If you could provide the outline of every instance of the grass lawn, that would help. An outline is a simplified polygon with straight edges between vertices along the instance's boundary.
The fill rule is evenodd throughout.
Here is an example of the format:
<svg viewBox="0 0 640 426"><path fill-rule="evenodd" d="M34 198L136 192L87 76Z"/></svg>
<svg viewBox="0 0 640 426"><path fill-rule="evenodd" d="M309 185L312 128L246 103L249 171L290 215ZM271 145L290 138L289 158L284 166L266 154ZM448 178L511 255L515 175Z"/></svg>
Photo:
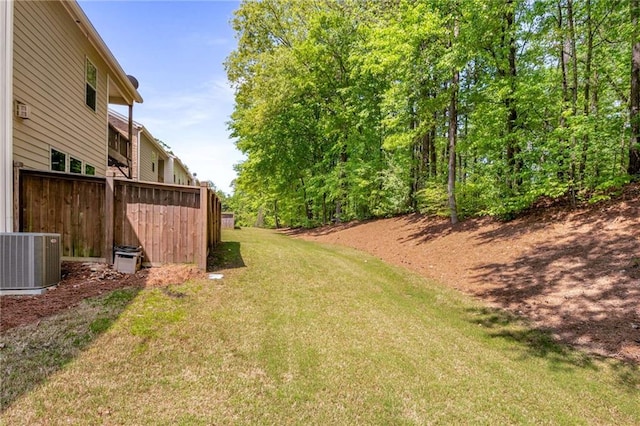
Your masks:
<svg viewBox="0 0 640 426"><path fill-rule="evenodd" d="M6 393L1 424L197 424L456 424L640 424L640 372L637 367L594 358L553 343L546 334L528 328L514 319L488 309L455 292L353 250L296 240L264 230L246 229L223 233L225 260L238 267L223 270L224 280L187 282L164 289L123 292L88 301L72 313L6 333L2 338L3 387L14 386L20 391ZM46 363L55 367L37 377L38 363L51 351L64 353ZM26 384L19 378L34 375ZM76 323L86 317L84 329Z"/></svg>

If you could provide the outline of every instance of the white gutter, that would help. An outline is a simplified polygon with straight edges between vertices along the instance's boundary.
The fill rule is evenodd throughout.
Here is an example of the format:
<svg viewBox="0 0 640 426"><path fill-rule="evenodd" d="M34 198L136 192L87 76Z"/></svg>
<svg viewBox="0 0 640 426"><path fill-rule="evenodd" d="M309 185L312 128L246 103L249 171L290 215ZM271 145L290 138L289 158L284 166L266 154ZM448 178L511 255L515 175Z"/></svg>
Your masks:
<svg viewBox="0 0 640 426"><path fill-rule="evenodd" d="M0 171L0 232L13 232L13 141L13 20L13 0L0 1Z"/></svg>

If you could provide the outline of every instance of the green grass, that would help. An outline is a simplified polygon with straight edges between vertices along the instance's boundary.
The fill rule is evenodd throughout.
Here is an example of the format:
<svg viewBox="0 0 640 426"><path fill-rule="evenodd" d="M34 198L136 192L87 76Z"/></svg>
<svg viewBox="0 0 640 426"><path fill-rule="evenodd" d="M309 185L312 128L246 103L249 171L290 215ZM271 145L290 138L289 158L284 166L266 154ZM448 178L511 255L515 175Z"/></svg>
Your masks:
<svg viewBox="0 0 640 426"><path fill-rule="evenodd" d="M223 259L234 268L222 270L224 280L191 282L168 289L142 290L114 322L90 320L88 328L100 332L75 358L20 395L3 413L3 424L157 424L161 425L256 424L618 424L640 424L640 374L637 367L594 358L557 344L544 333L529 329L512 317L484 307L455 292L353 250L294 240L268 231L245 229L226 232L223 236L240 260Z"/></svg>
<svg viewBox="0 0 640 426"><path fill-rule="evenodd" d="M45 382L48 376L55 373L76 357L98 336L109 329L129 302L134 299L139 290L131 287L111 292L107 295L86 300L78 306L68 311L33 324L9 330L0 336L0 373L2 382L0 389L0 408L3 410L22 394Z"/></svg>

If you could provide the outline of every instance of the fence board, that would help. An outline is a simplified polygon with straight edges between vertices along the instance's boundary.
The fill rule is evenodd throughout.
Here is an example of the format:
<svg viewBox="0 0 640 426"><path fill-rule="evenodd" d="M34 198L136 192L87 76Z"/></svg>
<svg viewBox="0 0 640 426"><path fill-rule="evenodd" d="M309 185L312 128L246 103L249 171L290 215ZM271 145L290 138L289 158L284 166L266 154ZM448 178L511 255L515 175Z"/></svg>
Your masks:
<svg viewBox="0 0 640 426"><path fill-rule="evenodd" d="M226 228L233 229L235 226L235 220L234 213L228 212L223 212L222 215L222 228Z"/></svg>
<svg viewBox="0 0 640 426"><path fill-rule="evenodd" d="M34 172L26 173L22 171L19 179L20 205L19 230L23 232L48 232L61 234L62 240L62 255L68 257L99 257L103 251L104 199L105 184L103 179L80 176L70 176L61 174Z"/></svg>
<svg viewBox="0 0 640 426"><path fill-rule="evenodd" d="M176 263L195 263L206 266L206 258L209 250L219 242L221 220L218 197L208 188L191 187L130 181L111 177L107 178L90 177L48 172L20 170L18 181L19 189L19 230L25 232L53 232L62 234L63 256L80 258L95 257L106 258L110 263L113 245L142 246L145 264Z"/></svg>

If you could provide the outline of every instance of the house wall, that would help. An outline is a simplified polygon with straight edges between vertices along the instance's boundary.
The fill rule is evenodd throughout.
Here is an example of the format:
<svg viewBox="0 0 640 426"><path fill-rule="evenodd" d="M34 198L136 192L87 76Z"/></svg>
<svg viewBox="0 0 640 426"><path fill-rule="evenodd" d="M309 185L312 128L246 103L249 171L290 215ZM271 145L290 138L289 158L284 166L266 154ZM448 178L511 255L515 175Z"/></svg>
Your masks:
<svg viewBox="0 0 640 426"><path fill-rule="evenodd" d="M160 182L165 178L160 167L166 167L168 157L164 153L163 151L159 150L155 142L151 139L152 137L148 132L144 131L140 139L140 180L150 182ZM161 162L163 162L163 166L161 166Z"/></svg>
<svg viewBox="0 0 640 426"><path fill-rule="evenodd" d="M13 118L13 159L22 162L26 168L50 170L50 148L54 148L67 154L67 162L70 156L79 159L95 168L96 175L104 176L107 168L107 131L108 75L106 64L60 2L28 1L14 1L14 39L13 98L30 107L30 119ZM97 67L97 107L95 112L85 104L85 61L87 57Z"/></svg>
<svg viewBox="0 0 640 426"><path fill-rule="evenodd" d="M193 186L194 184L193 179L189 175L187 171L180 161L174 160L173 174L175 175L175 182L176 184Z"/></svg>

